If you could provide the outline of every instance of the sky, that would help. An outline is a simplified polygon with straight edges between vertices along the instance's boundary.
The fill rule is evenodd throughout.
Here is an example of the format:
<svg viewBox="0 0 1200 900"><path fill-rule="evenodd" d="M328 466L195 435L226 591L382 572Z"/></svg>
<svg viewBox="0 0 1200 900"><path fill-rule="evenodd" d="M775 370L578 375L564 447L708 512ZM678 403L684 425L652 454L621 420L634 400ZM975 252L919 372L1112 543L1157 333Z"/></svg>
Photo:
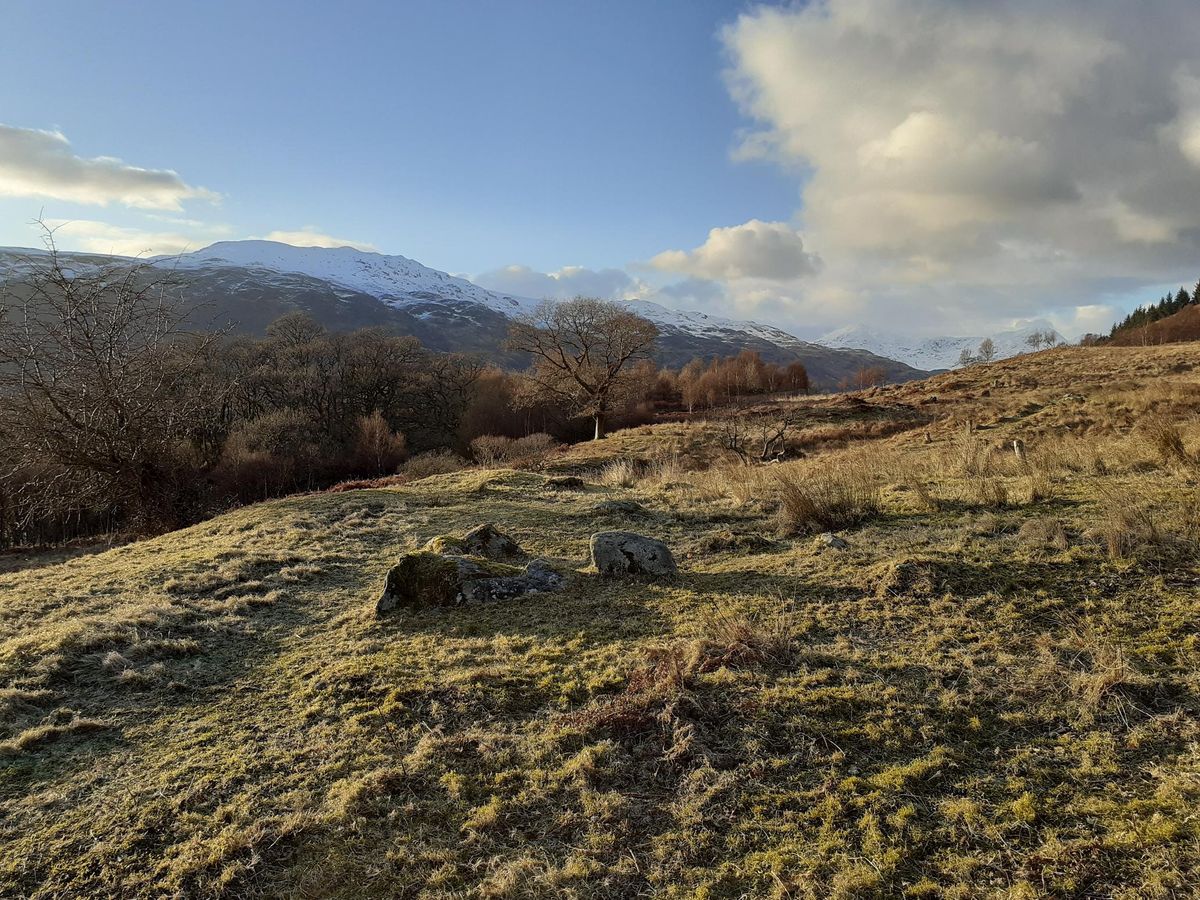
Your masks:
<svg viewBox="0 0 1200 900"><path fill-rule="evenodd" d="M493 288L531 296L643 297L671 306L769 322L808 338L850 323L918 333L985 333L1044 316L1068 336L1106 328L1122 311L1200 276L1200 23L1189 1L835 0L766 5L728 0L437 2L96 2L8 0L0 33L0 246L37 245L36 218L55 224L62 248L128 254L185 252L220 240L267 238L300 244L349 245L403 255Z"/></svg>

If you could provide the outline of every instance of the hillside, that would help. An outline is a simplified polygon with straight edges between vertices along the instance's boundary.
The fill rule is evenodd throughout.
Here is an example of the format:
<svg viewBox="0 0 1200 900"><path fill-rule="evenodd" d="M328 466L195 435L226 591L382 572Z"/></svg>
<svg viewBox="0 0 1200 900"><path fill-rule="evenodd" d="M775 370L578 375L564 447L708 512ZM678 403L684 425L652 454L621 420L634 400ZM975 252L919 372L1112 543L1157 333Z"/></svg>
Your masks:
<svg viewBox="0 0 1200 900"><path fill-rule="evenodd" d="M539 471L467 470L394 487L295 497L240 509L195 527L93 555L0 575L0 896L453 897L1189 897L1200 891L1200 654L1197 358L1186 346L1057 349L845 397L798 398L762 410L797 414L800 459L751 468L721 462L715 443L722 421L652 425L565 450ZM571 578L565 592L447 610L375 615L383 575L402 552L489 521ZM590 533L616 527L659 537L674 550L681 572L669 581L603 580L586 565ZM838 550L814 535L831 525L848 546ZM559 472L582 476L578 489L550 480Z"/></svg>
<svg viewBox="0 0 1200 900"><path fill-rule="evenodd" d="M817 342L830 347L846 349L859 348L928 371L957 368L960 364L960 356L964 350L973 355L977 354L980 344L986 339L993 341L996 360L1030 352L1029 337L1034 334L1053 336L1052 344L1065 341L1048 320L1036 320L1014 329L983 335L964 337L939 336L931 337L918 337L896 332L886 332L860 325L851 325L838 329L819 338Z"/></svg>
<svg viewBox="0 0 1200 900"><path fill-rule="evenodd" d="M1200 340L1200 306L1192 304L1171 315L1137 328L1118 330L1109 341L1113 346L1144 346Z"/></svg>
<svg viewBox="0 0 1200 900"><path fill-rule="evenodd" d="M341 248L298 247L271 241L228 241L186 254L155 259L154 263L162 275L171 274L198 327L230 327L243 333L262 334L271 322L288 312L303 311L332 330L346 331L367 327L381 327L417 337L429 349L477 354L510 367L523 367L529 361L502 348L510 320L536 307L537 300L495 292L401 256ZM802 340L777 328L753 322L732 320L693 311L674 310L652 302L637 299L629 305L660 328L655 354L660 364L678 368L695 357L732 356L744 349L756 350L765 361L784 363L801 360L814 384L832 387L864 368L881 368L890 380L901 381L923 376L923 371L860 349L835 349ZM18 283L34 251L0 247L0 282ZM131 263L126 259L85 254L62 254L69 264L85 267Z"/></svg>

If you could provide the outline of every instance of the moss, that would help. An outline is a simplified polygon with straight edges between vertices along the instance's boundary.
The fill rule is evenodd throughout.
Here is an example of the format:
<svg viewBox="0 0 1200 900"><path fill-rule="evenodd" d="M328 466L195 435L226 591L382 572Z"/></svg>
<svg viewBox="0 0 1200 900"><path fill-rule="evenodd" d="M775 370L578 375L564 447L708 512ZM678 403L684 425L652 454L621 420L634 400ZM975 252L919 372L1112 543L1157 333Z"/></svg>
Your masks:
<svg viewBox="0 0 1200 900"><path fill-rule="evenodd" d="M439 535L429 540L421 549L426 552L440 554L463 554L466 550L465 543L461 538L450 535Z"/></svg>

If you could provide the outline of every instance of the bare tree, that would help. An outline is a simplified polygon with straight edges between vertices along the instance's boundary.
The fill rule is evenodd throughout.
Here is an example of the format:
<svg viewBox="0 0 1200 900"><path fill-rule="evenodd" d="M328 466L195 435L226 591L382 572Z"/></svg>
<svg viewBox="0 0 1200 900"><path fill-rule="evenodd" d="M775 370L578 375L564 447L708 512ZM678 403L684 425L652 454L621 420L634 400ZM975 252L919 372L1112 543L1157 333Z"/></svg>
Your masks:
<svg viewBox="0 0 1200 900"><path fill-rule="evenodd" d="M960 353L958 361L959 367L967 367L975 363L978 359L973 355L972 355L969 349L964 348Z"/></svg>
<svg viewBox="0 0 1200 900"><path fill-rule="evenodd" d="M991 338L985 338L980 344L977 352L980 360L986 363L992 361L996 355L996 348L994 342Z"/></svg>
<svg viewBox="0 0 1200 900"><path fill-rule="evenodd" d="M62 496L59 485L71 486L66 496L93 497L127 512L143 531L177 524L177 489L186 490L191 477L181 475L181 467L198 463L192 452L180 449L213 413L220 400L203 382L210 346L220 335L195 336L182 329L183 311L174 296L170 269L126 262L76 272L58 253L51 228L45 230L46 253L25 259L21 278L4 288L0 329L0 430L7 445L7 469L39 472L39 477L22 481L24 491Z"/></svg>
<svg viewBox="0 0 1200 900"><path fill-rule="evenodd" d="M777 415L758 415L734 412L717 422L716 434L721 447L737 456L743 465L750 466L754 461L765 462L782 457L786 450L787 433L799 422L799 416L792 412L782 412Z"/></svg>
<svg viewBox="0 0 1200 900"><path fill-rule="evenodd" d="M533 395L539 398L551 398L566 405L572 415L592 417L595 425L594 438L602 438L606 417L630 390L629 364L648 356L658 332L655 325L618 304L594 298L577 297L567 302L544 301L531 316L511 326L506 345L508 349L530 354L533 363L526 376Z"/></svg>

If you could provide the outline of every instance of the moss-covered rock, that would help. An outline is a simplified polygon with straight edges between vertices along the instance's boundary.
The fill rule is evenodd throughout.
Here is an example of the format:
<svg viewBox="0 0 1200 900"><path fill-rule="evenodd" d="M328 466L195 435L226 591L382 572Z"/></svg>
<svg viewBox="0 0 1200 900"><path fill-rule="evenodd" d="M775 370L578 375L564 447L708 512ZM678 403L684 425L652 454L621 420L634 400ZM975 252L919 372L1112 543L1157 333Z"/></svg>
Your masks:
<svg viewBox="0 0 1200 900"><path fill-rule="evenodd" d="M535 560L523 568L475 557L439 553L423 550L405 554L387 573L383 590L376 603L376 612L382 614L400 608L445 608L510 599L526 594L559 590L566 581L545 560Z"/></svg>

